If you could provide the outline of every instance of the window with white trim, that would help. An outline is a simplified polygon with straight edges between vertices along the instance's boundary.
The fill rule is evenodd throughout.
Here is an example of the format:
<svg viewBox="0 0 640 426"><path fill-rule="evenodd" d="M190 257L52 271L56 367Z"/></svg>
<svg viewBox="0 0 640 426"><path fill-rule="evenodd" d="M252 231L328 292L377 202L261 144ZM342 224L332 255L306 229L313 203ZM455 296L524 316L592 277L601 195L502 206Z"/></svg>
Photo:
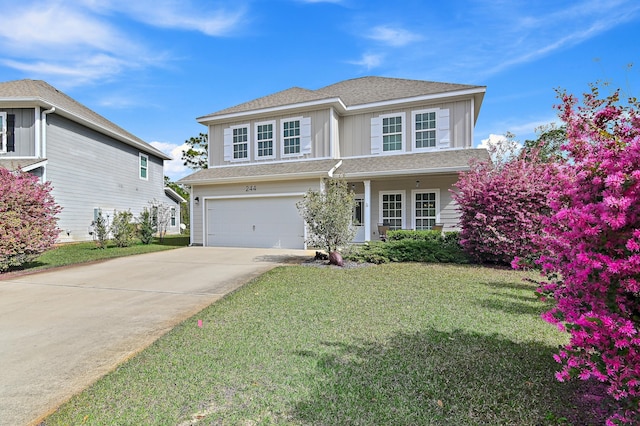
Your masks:
<svg viewBox="0 0 640 426"><path fill-rule="evenodd" d="M275 137L275 121L271 121L269 122L255 123L255 155L257 159L271 158L275 157L274 143Z"/></svg>
<svg viewBox="0 0 640 426"><path fill-rule="evenodd" d="M144 180L148 180L148 158L147 154L139 153L139 178Z"/></svg>
<svg viewBox="0 0 640 426"><path fill-rule="evenodd" d="M437 110L433 110L413 111L413 118L414 140L414 147L416 150L437 148Z"/></svg>
<svg viewBox="0 0 640 426"><path fill-rule="evenodd" d="M390 230L402 229L404 225L404 207L405 191L385 191L379 193L380 201L380 218L383 225L388 226Z"/></svg>
<svg viewBox="0 0 640 426"><path fill-rule="evenodd" d="M398 114L400 115L382 116L382 148L383 152L396 151L403 151L403 143L404 135L403 128L404 114Z"/></svg>
<svg viewBox="0 0 640 426"><path fill-rule="evenodd" d="M6 153L7 151L7 113L5 112L0 112L0 153Z"/></svg>
<svg viewBox="0 0 640 426"><path fill-rule="evenodd" d="M249 150L249 130L248 126L244 126L240 127L232 127L232 138L233 160L248 160Z"/></svg>
<svg viewBox="0 0 640 426"><path fill-rule="evenodd" d="M171 207L170 210L170 225L171 227L175 227L176 225L176 209L175 207Z"/></svg>
<svg viewBox="0 0 640 426"><path fill-rule="evenodd" d="M297 120L282 121L282 152L283 156L300 155L301 151L301 131L300 119L295 119Z"/></svg>
<svg viewBox="0 0 640 426"><path fill-rule="evenodd" d="M427 230L432 229L435 224L439 222L439 189L432 189L430 190L416 190L412 191L413 195L413 204L414 226L414 230Z"/></svg>

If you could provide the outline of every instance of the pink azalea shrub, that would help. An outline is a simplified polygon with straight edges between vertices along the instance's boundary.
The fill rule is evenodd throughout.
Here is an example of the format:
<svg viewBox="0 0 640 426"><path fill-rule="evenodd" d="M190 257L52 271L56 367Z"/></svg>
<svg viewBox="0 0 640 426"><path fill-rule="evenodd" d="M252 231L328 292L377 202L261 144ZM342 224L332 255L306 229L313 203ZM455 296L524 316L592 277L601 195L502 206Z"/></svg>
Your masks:
<svg viewBox="0 0 640 426"><path fill-rule="evenodd" d="M55 242L59 232L56 226L57 221L56 216L61 210L56 204L50 192L52 187L47 183L41 184L36 176L22 172L13 173L6 169L0 167L0 272L4 271L13 266L18 266L34 258L52 246Z"/></svg>
<svg viewBox="0 0 640 426"><path fill-rule="evenodd" d="M547 251L538 261L548 279L538 290L542 295L553 298L557 304L542 318L570 332L570 342L554 358L564 366L555 376L561 381L576 377L585 380L594 378L608 385L608 392L618 403L614 414L607 420L607 424L640 424L640 127L640 115L637 102L631 98L627 104L620 103L618 92L601 100L596 86L585 96L582 105L571 95L561 94L560 116L567 126L567 141L564 147L572 160L562 165L552 178L557 181L555 189L549 192L549 203L553 214L544 219L546 235L543 239Z"/></svg>
<svg viewBox="0 0 640 426"><path fill-rule="evenodd" d="M542 217L549 213L547 198L554 182L545 177L556 169L554 164L541 162L536 151L523 154L501 164L495 164L489 161L472 163L469 171L461 172L452 195L459 207L461 232L460 236L463 249L478 262L508 264L516 257L525 258L535 257L539 250L537 237L542 231Z"/></svg>

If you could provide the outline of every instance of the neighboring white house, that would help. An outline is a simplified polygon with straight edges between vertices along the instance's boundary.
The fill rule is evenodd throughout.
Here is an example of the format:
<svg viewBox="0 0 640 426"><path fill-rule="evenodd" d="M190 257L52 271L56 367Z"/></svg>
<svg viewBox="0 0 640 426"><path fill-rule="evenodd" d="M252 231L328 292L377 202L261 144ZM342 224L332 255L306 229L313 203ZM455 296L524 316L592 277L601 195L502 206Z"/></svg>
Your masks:
<svg viewBox="0 0 640 426"><path fill-rule="evenodd" d="M196 120L209 128L209 167L178 181L191 187L191 241L192 245L305 248L305 225L295 205L309 189L320 190L324 179L334 176L343 176L358 196L353 219L360 224L355 242L379 239L378 224L395 229L427 229L441 223L445 230L457 229L459 215L449 190L457 180L458 172L468 169L470 159L488 159L487 150L473 148L473 130L487 88L480 86L377 77L364 77L344 81L316 90L295 87L201 117Z"/></svg>
<svg viewBox="0 0 640 426"><path fill-rule="evenodd" d="M171 158L43 81L27 79L0 83L0 166L12 170L20 169L39 176L42 181L51 182L53 195L56 201L63 209L59 217L58 225L61 230L59 242L90 240L90 225L99 210L113 217L113 211L131 210L135 217L154 200L168 205L171 210L169 233L180 233L180 203L185 201L172 190L164 187L163 161Z"/></svg>

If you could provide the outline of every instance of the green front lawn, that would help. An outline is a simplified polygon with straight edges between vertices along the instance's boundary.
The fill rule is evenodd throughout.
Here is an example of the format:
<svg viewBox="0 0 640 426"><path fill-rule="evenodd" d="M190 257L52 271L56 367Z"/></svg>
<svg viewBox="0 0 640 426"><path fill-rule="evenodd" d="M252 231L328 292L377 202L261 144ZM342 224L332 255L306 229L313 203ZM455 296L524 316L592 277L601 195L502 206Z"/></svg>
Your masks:
<svg viewBox="0 0 640 426"><path fill-rule="evenodd" d="M37 258L32 262L27 263L18 268L11 269L14 271L19 270L35 271L57 267L102 260L132 255L172 249L179 247L186 247L189 243L189 236L175 235L168 235L161 243L157 238L152 244L144 245L139 242L129 247L119 248L110 241L105 249L98 249L95 242L68 243L59 245L44 253Z"/></svg>
<svg viewBox="0 0 640 426"><path fill-rule="evenodd" d="M566 337L538 317L546 307L533 296L533 286L522 281L523 273L479 267L408 263L382 265L348 270L299 266L280 267L269 272L191 318L61 408L44 422L48 425L90 424L229 425L535 425L564 424L563 415L576 411L569 398L571 387L554 380L556 365L551 356L557 346L565 342Z"/></svg>

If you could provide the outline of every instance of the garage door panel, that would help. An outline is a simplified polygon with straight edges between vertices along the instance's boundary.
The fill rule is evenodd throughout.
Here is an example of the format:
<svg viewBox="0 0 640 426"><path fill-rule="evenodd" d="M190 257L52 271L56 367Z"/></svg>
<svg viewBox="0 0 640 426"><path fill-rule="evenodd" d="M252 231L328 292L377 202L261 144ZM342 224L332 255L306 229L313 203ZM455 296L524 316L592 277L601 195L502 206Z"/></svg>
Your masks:
<svg viewBox="0 0 640 426"><path fill-rule="evenodd" d="M304 223L297 209L296 203L301 197L267 197L263 198L225 199L207 200L207 237L207 246L252 247L269 248L274 247L304 249Z"/></svg>

